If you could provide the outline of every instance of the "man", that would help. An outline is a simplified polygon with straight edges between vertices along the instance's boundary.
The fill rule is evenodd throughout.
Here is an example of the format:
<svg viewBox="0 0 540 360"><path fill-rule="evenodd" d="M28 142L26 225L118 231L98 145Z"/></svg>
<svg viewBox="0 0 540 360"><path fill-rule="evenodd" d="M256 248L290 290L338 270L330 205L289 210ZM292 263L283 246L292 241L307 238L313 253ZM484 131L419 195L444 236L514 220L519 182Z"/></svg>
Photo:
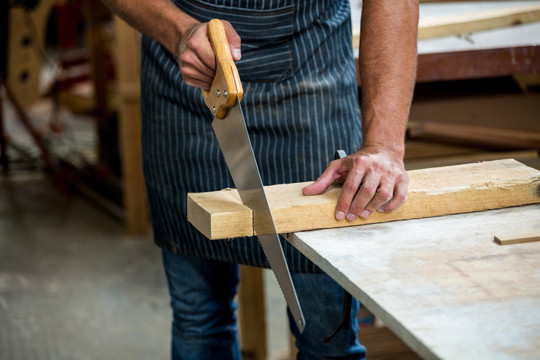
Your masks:
<svg viewBox="0 0 540 360"><path fill-rule="evenodd" d="M265 185L312 180L320 175L317 181L303 190L306 196L320 194L336 179L344 183L335 214L337 221L352 221L358 217L367 218L373 211L392 212L405 201L408 181L403 164L404 134L414 85L418 5L416 0L363 0L360 54L360 74L362 85L362 122L360 117L351 40L350 6L347 0L292 1L288 0L174 0L104 0L111 9L143 33L141 75L143 128L143 162L156 242L162 249L174 313L172 351L173 359L239 359L233 299L239 281L237 263L268 266L256 238L208 241L186 222L186 192L210 191L234 186L211 128L212 116L203 103L200 88L209 89L215 72L215 60L207 34L207 22L213 18L222 18L233 57L236 61L244 89L242 108ZM366 349L356 339L357 326L354 318L359 304L353 301L351 330L340 333L327 345L321 339L334 329L341 312L343 290L289 244L281 241L307 322L305 332L300 335L292 321L291 329L296 338L299 359L318 359L333 358L362 359ZM332 162L323 170L337 149L343 149L352 155Z"/></svg>

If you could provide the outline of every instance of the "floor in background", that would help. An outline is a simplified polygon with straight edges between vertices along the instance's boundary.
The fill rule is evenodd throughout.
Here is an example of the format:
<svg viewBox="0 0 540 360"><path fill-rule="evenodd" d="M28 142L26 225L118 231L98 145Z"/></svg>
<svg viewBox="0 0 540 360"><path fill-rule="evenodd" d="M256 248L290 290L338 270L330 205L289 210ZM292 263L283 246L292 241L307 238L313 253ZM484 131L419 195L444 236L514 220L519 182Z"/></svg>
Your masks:
<svg viewBox="0 0 540 360"><path fill-rule="evenodd" d="M159 250L153 243L150 235L139 237L126 236L121 223L79 196L63 197L44 175L28 173L5 177L0 176L0 360L52 359L58 360L115 359L145 360L169 359L169 333L170 313L165 279L162 270ZM283 359L288 355L288 344L284 302L272 274L266 271L266 285L270 360Z"/></svg>

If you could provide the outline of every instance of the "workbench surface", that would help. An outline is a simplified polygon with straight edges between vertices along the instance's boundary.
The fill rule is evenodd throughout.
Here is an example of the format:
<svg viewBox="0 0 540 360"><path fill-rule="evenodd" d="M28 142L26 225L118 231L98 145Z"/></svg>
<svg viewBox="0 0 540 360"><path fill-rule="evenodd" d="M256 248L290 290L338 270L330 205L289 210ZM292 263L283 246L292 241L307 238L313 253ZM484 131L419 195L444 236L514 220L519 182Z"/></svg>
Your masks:
<svg viewBox="0 0 540 360"><path fill-rule="evenodd" d="M422 357L429 359L540 359L540 242L506 245L499 245L494 242L494 236L540 234L540 204L498 210L334 229L288 234L289 241L349 291ZM310 314L305 314L308 323Z"/></svg>

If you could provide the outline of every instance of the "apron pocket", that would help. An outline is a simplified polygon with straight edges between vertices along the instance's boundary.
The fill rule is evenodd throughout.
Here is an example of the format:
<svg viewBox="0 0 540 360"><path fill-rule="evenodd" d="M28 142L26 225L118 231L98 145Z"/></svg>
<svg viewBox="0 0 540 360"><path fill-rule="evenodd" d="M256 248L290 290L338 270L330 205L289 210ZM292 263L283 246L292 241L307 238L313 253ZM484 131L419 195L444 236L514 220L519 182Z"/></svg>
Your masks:
<svg viewBox="0 0 540 360"><path fill-rule="evenodd" d="M202 22L206 22L213 18L228 20L233 26L242 39L242 59L236 63L242 81L259 82L275 82L290 78L293 73L293 58L289 40L294 32L294 25L293 21L294 7L292 3L269 9L262 7L258 8L254 7L259 5L257 1L246 1L245 7L239 8L207 3L195 0L177 1L177 5L190 15Z"/></svg>

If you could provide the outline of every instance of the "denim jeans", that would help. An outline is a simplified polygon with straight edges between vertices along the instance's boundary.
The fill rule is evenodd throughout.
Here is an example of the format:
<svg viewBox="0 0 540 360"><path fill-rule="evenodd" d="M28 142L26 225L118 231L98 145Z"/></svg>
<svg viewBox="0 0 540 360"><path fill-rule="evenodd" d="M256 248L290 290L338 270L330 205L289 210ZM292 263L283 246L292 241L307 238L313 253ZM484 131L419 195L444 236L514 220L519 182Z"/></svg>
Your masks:
<svg viewBox="0 0 540 360"><path fill-rule="evenodd" d="M163 250L163 260L168 282L173 312L172 339L172 360L218 360L241 359L235 313L237 306L234 299L239 281L239 268L237 264L217 261L177 254ZM333 331L339 324L341 317L343 294L343 289L326 274L304 274L292 273L292 277L306 320L306 329L300 335L289 312L289 323L299 351L297 360L334 359L365 359L365 349L357 340L358 327L355 316L360 304L354 298L351 314L351 326L348 331L342 330L326 345L322 339Z"/></svg>

